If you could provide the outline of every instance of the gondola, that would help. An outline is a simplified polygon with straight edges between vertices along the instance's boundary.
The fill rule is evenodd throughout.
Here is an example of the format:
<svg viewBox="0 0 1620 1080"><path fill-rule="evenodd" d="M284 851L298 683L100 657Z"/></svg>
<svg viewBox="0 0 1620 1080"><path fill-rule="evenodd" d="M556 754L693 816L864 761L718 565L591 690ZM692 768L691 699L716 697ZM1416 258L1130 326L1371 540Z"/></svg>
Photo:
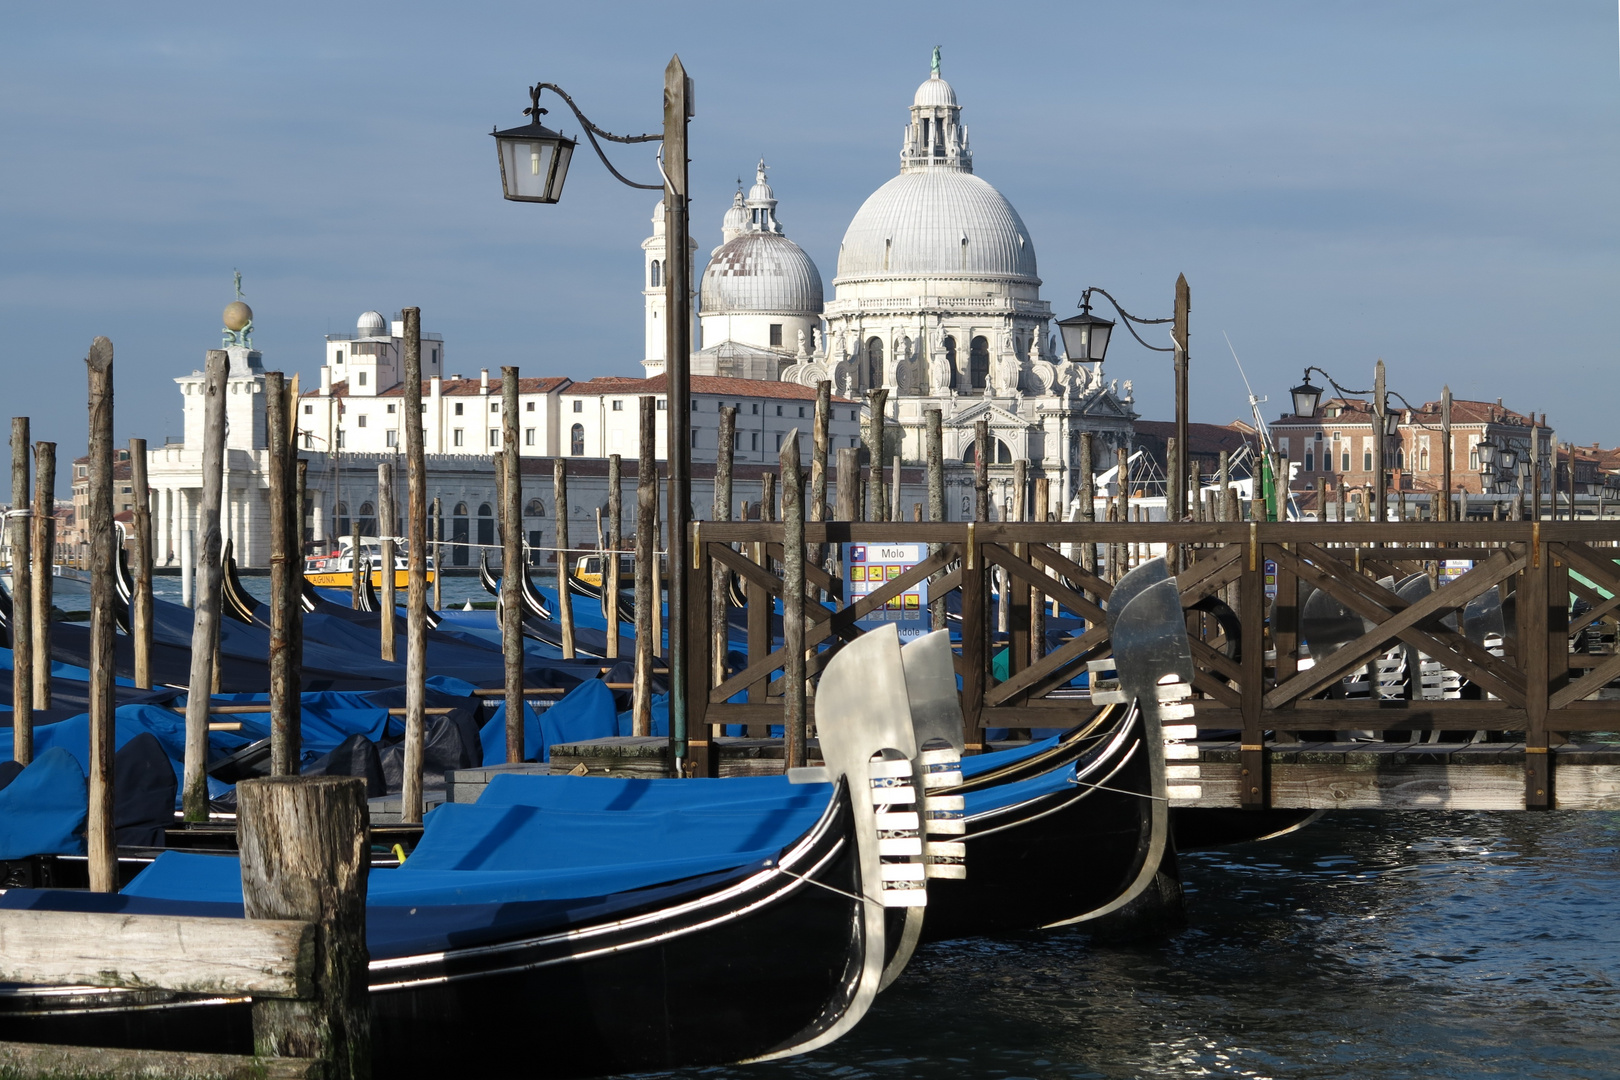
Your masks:
<svg viewBox="0 0 1620 1080"><path fill-rule="evenodd" d="M404 867L371 875L368 904L373 1072L390 1076L489 1075L585 1076L773 1059L822 1047L853 1027L874 1000L888 955L889 912L926 904L920 843L890 815L916 805L911 778L916 750L897 635L891 626L853 641L827 667L815 709L831 783L804 786L806 808L762 826L757 814L696 806L679 813L512 812L511 808L453 804L431 814L423 840ZM135 990L86 992L0 987L0 1039L241 1052L253 1041L248 1002ZM162 856L120 895L10 890L0 906L204 914L240 912L239 869L232 857L173 853ZM535 1043L536 1023L561 1036Z"/></svg>

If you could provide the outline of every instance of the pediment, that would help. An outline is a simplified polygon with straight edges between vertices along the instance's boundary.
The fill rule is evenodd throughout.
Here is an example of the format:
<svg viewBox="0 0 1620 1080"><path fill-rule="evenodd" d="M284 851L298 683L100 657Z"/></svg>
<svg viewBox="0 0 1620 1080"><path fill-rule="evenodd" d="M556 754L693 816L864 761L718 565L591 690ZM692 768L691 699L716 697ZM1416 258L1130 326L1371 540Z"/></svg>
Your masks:
<svg viewBox="0 0 1620 1080"><path fill-rule="evenodd" d="M1030 421L989 400L978 400L942 417L942 426L952 428L971 428L980 420L987 420L992 428L1025 427L1030 426Z"/></svg>

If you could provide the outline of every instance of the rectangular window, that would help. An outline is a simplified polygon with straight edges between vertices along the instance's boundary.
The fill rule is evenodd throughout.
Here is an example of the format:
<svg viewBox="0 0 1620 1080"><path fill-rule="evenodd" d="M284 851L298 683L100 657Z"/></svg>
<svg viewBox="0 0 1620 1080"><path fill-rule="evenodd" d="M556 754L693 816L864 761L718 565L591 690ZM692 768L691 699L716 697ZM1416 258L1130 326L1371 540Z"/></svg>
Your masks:
<svg viewBox="0 0 1620 1080"><path fill-rule="evenodd" d="M304 415L313 415L314 410L312 404L306 404L304 407Z"/></svg>
<svg viewBox="0 0 1620 1080"><path fill-rule="evenodd" d="M362 370L357 373L358 386L363 387L367 385L367 372Z"/></svg>
<svg viewBox="0 0 1620 1080"><path fill-rule="evenodd" d="M622 399L614 399L611 403L611 411L617 412L622 411Z"/></svg>
<svg viewBox="0 0 1620 1080"><path fill-rule="evenodd" d="M858 441L857 437L851 436L849 439L849 447L858 447Z"/></svg>
<svg viewBox="0 0 1620 1080"><path fill-rule="evenodd" d="M751 433L751 449L755 451L759 451L759 434L756 432Z"/></svg>
<svg viewBox="0 0 1620 1080"><path fill-rule="evenodd" d="M390 448L394 448L398 446L397 436L398 434L396 430L390 429L385 432L385 445Z"/></svg>
<svg viewBox="0 0 1620 1080"><path fill-rule="evenodd" d="M663 399L658 399L656 407L656 411L667 411L667 400Z"/></svg>
<svg viewBox="0 0 1620 1080"><path fill-rule="evenodd" d="M499 414L499 403L492 401L490 404L490 414Z"/></svg>
<svg viewBox="0 0 1620 1080"><path fill-rule="evenodd" d="M1478 447L1479 441L1479 436L1473 435L1469 435L1469 470L1476 471L1480 469L1480 457Z"/></svg>
<svg viewBox="0 0 1620 1080"><path fill-rule="evenodd" d="M779 432L775 434L775 442L776 444L775 449L779 452L781 451L783 439L783 433Z"/></svg>
<svg viewBox="0 0 1620 1080"><path fill-rule="evenodd" d="M1284 437L1278 440L1279 454L1283 460L1290 460L1290 441L1288 437Z"/></svg>
<svg viewBox="0 0 1620 1080"><path fill-rule="evenodd" d="M527 446L533 446L537 443L535 441L536 435L536 429L532 428L526 428L524 432L524 444Z"/></svg>
<svg viewBox="0 0 1620 1080"><path fill-rule="evenodd" d="M529 401L525 403L525 412L535 412L535 401Z"/></svg>
<svg viewBox="0 0 1620 1080"><path fill-rule="evenodd" d="M776 416L783 416L783 406L777 404L776 409Z"/></svg>
<svg viewBox="0 0 1620 1080"><path fill-rule="evenodd" d="M695 429L690 432L691 446L695 450L698 446L698 433Z"/></svg>
<svg viewBox="0 0 1620 1080"><path fill-rule="evenodd" d="M396 404L388 404L386 407L386 413L392 415L396 413Z"/></svg>
<svg viewBox="0 0 1620 1080"><path fill-rule="evenodd" d="M782 347L783 341L783 328L782 324L769 324L769 346L777 348Z"/></svg>
<svg viewBox="0 0 1620 1080"><path fill-rule="evenodd" d="M801 419L805 417L805 407L802 405L798 407L798 415Z"/></svg>
<svg viewBox="0 0 1620 1080"><path fill-rule="evenodd" d="M341 449L346 446L345 430L340 428L336 432L336 440L337 448Z"/></svg>
<svg viewBox="0 0 1620 1080"><path fill-rule="evenodd" d="M858 414L857 410L851 409L849 418L851 422L858 420Z"/></svg>
<svg viewBox="0 0 1620 1080"><path fill-rule="evenodd" d="M453 445L459 447L464 445L464 434L463 429L457 428L453 430L453 436L452 441Z"/></svg>
<svg viewBox="0 0 1620 1080"><path fill-rule="evenodd" d="M1371 472L1373 468L1373 451L1370 439L1363 439L1363 460L1362 471L1367 472Z"/></svg>
<svg viewBox="0 0 1620 1080"><path fill-rule="evenodd" d="M1310 448L1305 451L1303 462L1303 471L1307 473L1314 472L1315 454Z"/></svg>
<svg viewBox="0 0 1620 1080"><path fill-rule="evenodd" d="M580 399L573 401L573 413L583 413L583 403Z"/></svg>
<svg viewBox="0 0 1620 1080"><path fill-rule="evenodd" d="M489 429L489 446L493 447L497 447L501 445L501 433L499 429Z"/></svg>
<svg viewBox="0 0 1620 1080"><path fill-rule="evenodd" d="M344 350L339 349L335 351L335 363L341 365L344 361Z"/></svg>
<svg viewBox="0 0 1620 1080"><path fill-rule="evenodd" d="M693 400L690 404L691 412L695 413L699 411L699 405L697 401Z"/></svg>
<svg viewBox="0 0 1620 1080"><path fill-rule="evenodd" d="M367 416L364 414L359 414L356 419L356 427L363 428L367 427Z"/></svg>
<svg viewBox="0 0 1620 1080"><path fill-rule="evenodd" d="M453 412L454 415L459 416L463 415L463 403L458 402L454 403Z"/></svg>
<svg viewBox="0 0 1620 1080"><path fill-rule="evenodd" d="M759 403L755 402L756 403L752 403L751 410L751 414L755 415L759 415Z"/></svg>

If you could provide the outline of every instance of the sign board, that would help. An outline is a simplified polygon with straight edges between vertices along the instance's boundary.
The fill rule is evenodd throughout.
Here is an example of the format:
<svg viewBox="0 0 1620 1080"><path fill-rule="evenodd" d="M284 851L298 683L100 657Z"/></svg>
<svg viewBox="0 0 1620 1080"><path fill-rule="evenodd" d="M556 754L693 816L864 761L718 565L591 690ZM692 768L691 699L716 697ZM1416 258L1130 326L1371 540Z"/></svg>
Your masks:
<svg viewBox="0 0 1620 1080"><path fill-rule="evenodd" d="M1471 570L1474 564L1471 560L1444 560L1440 562L1439 575L1439 586L1443 587L1450 584Z"/></svg>
<svg viewBox="0 0 1620 1080"><path fill-rule="evenodd" d="M843 545L843 579L846 602L852 604L862 597L879 590L928 557L927 545L916 543L849 543ZM927 633L931 627L926 579L885 600L883 605L855 622L858 627L869 630L888 624L896 624L901 640L906 641Z"/></svg>
<svg viewBox="0 0 1620 1080"><path fill-rule="evenodd" d="M1274 599L1278 593L1277 574L1277 565L1276 561L1268 559L1264 563L1264 583L1265 595L1270 599Z"/></svg>

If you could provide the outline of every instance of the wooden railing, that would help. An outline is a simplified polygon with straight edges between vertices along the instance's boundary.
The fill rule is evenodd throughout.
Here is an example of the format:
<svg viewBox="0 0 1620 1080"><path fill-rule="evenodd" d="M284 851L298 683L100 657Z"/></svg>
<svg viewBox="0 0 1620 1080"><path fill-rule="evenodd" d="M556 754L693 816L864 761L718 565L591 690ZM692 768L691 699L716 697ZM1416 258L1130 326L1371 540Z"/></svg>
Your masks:
<svg viewBox="0 0 1620 1080"><path fill-rule="evenodd" d="M1111 648L1103 615L1111 584L1072 556L1085 545L1153 545L1171 555L1191 631L1199 728L1241 732L1246 805L1266 805L1266 748L1304 733L1356 729L1407 740L1411 732L1482 731L1519 735L1526 752L1526 806L1552 806L1549 746L1575 733L1620 730L1620 701L1599 700L1599 691L1620 676L1620 654L1574 655L1570 646L1592 626L1620 616L1620 523L1590 523L894 523L805 523L806 543L926 543L936 553L875 591L847 603L840 578L818 566L805 569L807 671L813 678L840 644L862 633L856 622L922 579L930 579L930 599L960 591L959 664L967 744L982 747L985 728L1062 727L1088 719L1094 710L1075 678ZM782 525L770 522L697 523L690 580L688 715L696 740L725 724L747 724L752 735L783 720L778 673L787 659L770 634L771 605L787 586L779 575ZM1343 682L1396 646L1407 646L1468 681L1474 698L1424 698L1419 671L1409 672L1403 697L1384 697L1371 677L1366 698L1344 697ZM747 663L723 669L716 665L709 598L716 565L736 573L747 597ZM1310 658L1299 626L1301 601L1318 589L1373 627L1325 657ZM1466 603L1492 589L1513 601L1504 643L1493 651L1454 628ZM1437 569L1441 561L1468 560L1473 567L1411 603L1378 581ZM1041 616L1055 608L1085 626L1047 652ZM1010 605L1007 633L993 634L992 577L1006 584ZM994 659L1005 649L1006 676L996 677ZM1268 562L1274 571L1274 601L1267 595ZM1572 596L1588 608L1572 615Z"/></svg>

